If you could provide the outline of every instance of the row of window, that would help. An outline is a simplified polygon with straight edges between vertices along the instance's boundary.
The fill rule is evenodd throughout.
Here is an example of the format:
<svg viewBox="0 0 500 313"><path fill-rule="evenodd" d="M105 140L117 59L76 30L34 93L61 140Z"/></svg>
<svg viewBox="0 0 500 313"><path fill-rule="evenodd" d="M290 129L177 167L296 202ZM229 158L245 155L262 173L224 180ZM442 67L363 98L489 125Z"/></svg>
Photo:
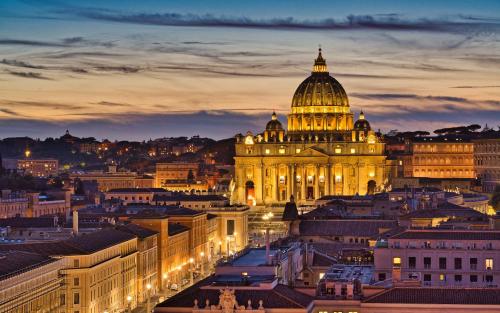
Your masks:
<svg viewBox="0 0 500 313"><path fill-rule="evenodd" d="M454 263L453 269L458 270L463 269L463 265L462 258L457 257L453 259ZM478 258L469 258L469 270L478 270ZM408 269L415 269L417 266L417 257L408 257ZM493 258L486 258L484 261L484 270L493 270ZM446 257L439 257L438 261L439 269L447 269L447 264L448 262ZM432 266L432 257L423 257L423 267L429 270ZM393 266L400 267L401 265L401 257L393 257Z"/></svg>

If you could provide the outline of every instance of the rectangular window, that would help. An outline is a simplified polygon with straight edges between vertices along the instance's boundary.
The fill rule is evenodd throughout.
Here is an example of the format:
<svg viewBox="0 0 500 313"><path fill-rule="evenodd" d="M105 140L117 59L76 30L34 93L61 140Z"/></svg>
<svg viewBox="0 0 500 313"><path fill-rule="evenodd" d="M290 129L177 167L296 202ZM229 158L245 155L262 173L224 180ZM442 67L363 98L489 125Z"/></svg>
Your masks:
<svg viewBox="0 0 500 313"><path fill-rule="evenodd" d="M431 267L431 257L424 257L424 268L426 269L430 269Z"/></svg>
<svg viewBox="0 0 500 313"><path fill-rule="evenodd" d="M379 273L378 276L378 280L381 281L385 281L386 279L386 273Z"/></svg>
<svg viewBox="0 0 500 313"><path fill-rule="evenodd" d="M431 274L424 274L424 281L428 282L431 281Z"/></svg>
<svg viewBox="0 0 500 313"><path fill-rule="evenodd" d="M79 293L74 293L73 298L73 304L79 304L80 302Z"/></svg>
<svg viewBox="0 0 500 313"><path fill-rule="evenodd" d="M457 282L458 283L462 281L462 275L456 275L454 276L455 282Z"/></svg>
<svg viewBox="0 0 500 313"><path fill-rule="evenodd" d="M446 269L446 258L444 257L440 257L439 260L439 269Z"/></svg>
<svg viewBox="0 0 500 313"><path fill-rule="evenodd" d="M235 228L235 221L233 220L227 220L226 226L227 230L226 235L230 236L234 234Z"/></svg>
<svg viewBox="0 0 500 313"><path fill-rule="evenodd" d="M265 149L265 154L270 154L270 149Z"/></svg>
<svg viewBox="0 0 500 313"><path fill-rule="evenodd" d="M485 259L485 269L488 270L492 270L493 268L493 260L492 258L489 258Z"/></svg>
<svg viewBox="0 0 500 313"><path fill-rule="evenodd" d="M415 269L416 267L416 257L409 257L408 260L408 267L411 269Z"/></svg>
<svg viewBox="0 0 500 313"><path fill-rule="evenodd" d="M285 149L284 148L280 148L279 150L279 154L285 154Z"/></svg>
<svg viewBox="0 0 500 313"><path fill-rule="evenodd" d="M300 148L296 148L295 152L298 153L302 152L301 151L301 149Z"/></svg>
<svg viewBox="0 0 500 313"><path fill-rule="evenodd" d="M401 258L399 257L394 257L393 260L393 266L397 266L397 267L401 266Z"/></svg>
<svg viewBox="0 0 500 313"><path fill-rule="evenodd" d="M493 281L493 275L486 275L485 277L485 281L489 283L492 283Z"/></svg>
<svg viewBox="0 0 500 313"><path fill-rule="evenodd" d="M340 154L342 152L341 148L335 148L335 152L336 154Z"/></svg>
<svg viewBox="0 0 500 313"><path fill-rule="evenodd" d="M439 276L439 280L442 281L446 281L446 275L444 274L440 274Z"/></svg>
<svg viewBox="0 0 500 313"><path fill-rule="evenodd" d="M355 152L356 152L354 148L351 148L350 150L351 154L355 154Z"/></svg>
<svg viewBox="0 0 500 313"><path fill-rule="evenodd" d="M454 261L454 266L456 270L462 269L462 259L460 258L455 258Z"/></svg>
<svg viewBox="0 0 500 313"><path fill-rule="evenodd" d="M478 280L478 276L476 275L470 275L470 282L477 282Z"/></svg>
<svg viewBox="0 0 500 313"><path fill-rule="evenodd" d="M470 258L470 269L473 270L477 270L477 266L478 262L477 258Z"/></svg>
<svg viewBox="0 0 500 313"><path fill-rule="evenodd" d="M65 294L61 294L60 297L60 305L64 305L66 304L65 299Z"/></svg>
<svg viewBox="0 0 500 313"><path fill-rule="evenodd" d="M80 278L76 277L74 279L73 285L74 283L74 286L79 286L79 279Z"/></svg>
<svg viewBox="0 0 500 313"><path fill-rule="evenodd" d="M77 259L75 259L73 263L74 263L74 267L76 268L79 267L79 260Z"/></svg>

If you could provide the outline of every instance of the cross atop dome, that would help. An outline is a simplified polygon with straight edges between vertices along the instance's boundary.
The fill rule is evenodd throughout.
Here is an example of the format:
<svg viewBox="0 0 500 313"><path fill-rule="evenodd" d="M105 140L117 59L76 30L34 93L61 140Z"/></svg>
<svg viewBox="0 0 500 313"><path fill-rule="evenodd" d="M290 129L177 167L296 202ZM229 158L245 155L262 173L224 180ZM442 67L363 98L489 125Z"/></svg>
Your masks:
<svg viewBox="0 0 500 313"><path fill-rule="evenodd" d="M315 60L313 68L313 73L327 73L328 71L326 63L326 61L323 57L322 54L322 50L321 45L318 50L318 56Z"/></svg>

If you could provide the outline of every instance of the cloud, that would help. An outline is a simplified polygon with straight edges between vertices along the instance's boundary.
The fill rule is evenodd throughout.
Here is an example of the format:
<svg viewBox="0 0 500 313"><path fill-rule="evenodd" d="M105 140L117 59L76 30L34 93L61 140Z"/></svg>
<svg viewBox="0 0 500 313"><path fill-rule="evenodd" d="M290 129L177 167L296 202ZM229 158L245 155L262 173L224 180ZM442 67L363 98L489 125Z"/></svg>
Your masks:
<svg viewBox="0 0 500 313"><path fill-rule="evenodd" d="M21 72L11 71L7 71L9 74L20 77L27 78L38 79L47 80L51 80L53 79L43 76L43 74L34 72Z"/></svg>
<svg viewBox="0 0 500 313"><path fill-rule="evenodd" d="M0 39L0 45L22 45L27 46L48 47L67 47L67 45L59 43L54 42L36 41L29 40L11 39Z"/></svg>
<svg viewBox="0 0 500 313"><path fill-rule="evenodd" d="M8 65L11 66L28 68L35 69L45 69L45 67L43 66L34 65L27 62L17 60L13 59L15 60L2 59L0 62L2 64Z"/></svg>
<svg viewBox="0 0 500 313"><path fill-rule="evenodd" d="M4 99L0 99L0 105L11 107L35 108L43 108L55 110L75 110L84 109L88 107L79 105L67 104L50 102L38 101L17 101Z"/></svg>
<svg viewBox="0 0 500 313"><path fill-rule="evenodd" d="M409 19L397 14L361 15L349 15L341 19L326 18L322 19L299 19L291 17L260 19L245 17L218 16L210 14L199 15L195 14L184 14L172 12L166 13L132 13L128 14L111 10L103 11L98 9L75 7L57 11L61 13L68 13L94 20L99 20L123 23L153 25L176 26L219 27L250 28L276 29L319 30L342 30L365 29L422 31L462 32L466 29L474 28L485 32L498 31L499 21L495 19L472 19L466 16L454 16L450 18L438 18L434 19L424 18Z"/></svg>
<svg viewBox="0 0 500 313"><path fill-rule="evenodd" d="M0 108L0 112L1 112L8 115L15 116L22 116L22 115L12 110L4 108Z"/></svg>
<svg viewBox="0 0 500 313"><path fill-rule="evenodd" d="M475 86L469 85L471 86L465 85L463 86L453 86L449 88L467 89L472 89L479 88L477 89L486 88L500 88L500 85L489 85L479 86Z"/></svg>

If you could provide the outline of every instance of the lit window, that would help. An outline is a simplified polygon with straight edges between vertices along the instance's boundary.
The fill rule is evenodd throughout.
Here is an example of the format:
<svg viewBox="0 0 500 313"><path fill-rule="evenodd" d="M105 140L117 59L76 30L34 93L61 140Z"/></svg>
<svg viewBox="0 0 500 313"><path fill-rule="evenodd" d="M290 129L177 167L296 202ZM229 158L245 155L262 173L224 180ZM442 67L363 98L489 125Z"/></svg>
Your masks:
<svg viewBox="0 0 500 313"><path fill-rule="evenodd" d="M319 176L319 181L320 183L324 183L325 179L325 177L323 176Z"/></svg>
<svg viewBox="0 0 500 313"><path fill-rule="evenodd" d="M342 180L342 176L341 175L337 175L336 177L335 175L335 181L337 182L341 182Z"/></svg>
<svg viewBox="0 0 500 313"><path fill-rule="evenodd" d="M299 175L296 176L296 181L299 182L301 181L301 176Z"/></svg>
<svg viewBox="0 0 500 313"><path fill-rule="evenodd" d="M355 154L356 150L355 152L355 148L351 148L350 151L351 154Z"/></svg>
<svg viewBox="0 0 500 313"><path fill-rule="evenodd" d="M393 260L393 266L401 266L401 258L399 257L394 257Z"/></svg>
<svg viewBox="0 0 500 313"><path fill-rule="evenodd" d="M285 154L285 149L284 148L280 148L279 151L280 154Z"/></svg>
<svg viewBox="0 0 500 313"><path fill-rule="evenodd" d="M301 149L300 148L296 148L295 152L298 153L302 152L301 151Z"/></svg>
<svg viewBox="0 0 500 313"><path fill-rule="evenodd" d="M446 281L446 276L444 274L440 274L439 276L439 280L442 281Z"/></svg>
<svg viewBox="0 0 500 313"><path fill-rule="evenodd" d="M342 152L341 148L335 148L335 152L336 154L340 154Z"/></svg>
<svg viewBox="0 0 500 313"><path fill-rule="evenodd" d="M375 175L375 173L374 172L370 172L369 175L369 177L374 177Z"/></svg>
<svg viewBox="0 0 500 313"><path fill-rule="evenodd" d="M325 273L319 273L319 279L322 279L324 277Z"/></svg>
<svg viewBox="0 0 500 313"><path fill-rule="evenodd" d="M486 270L492 270L493 268L493 259L489 258L485 259L485 266Z"/></svg>
<svg viewBox="0 0 500 313"><path fill-rule="evenodd" d="M285 184L286 180L285 181L285 176L280 176L279 179L280 184Z"/></svg>
<svg viewBox="0 0 500 313"><path fill-rule="evenodd" d="M265 154L270 154L270 149L265 149Z"/></svg>
<svg viewBox="0 0 500 313"><path fill-rule="evenodd" d="M249 145L253 145L254 143L253 136L249 135L248 134L245 138L245 144Z"/></svg>

